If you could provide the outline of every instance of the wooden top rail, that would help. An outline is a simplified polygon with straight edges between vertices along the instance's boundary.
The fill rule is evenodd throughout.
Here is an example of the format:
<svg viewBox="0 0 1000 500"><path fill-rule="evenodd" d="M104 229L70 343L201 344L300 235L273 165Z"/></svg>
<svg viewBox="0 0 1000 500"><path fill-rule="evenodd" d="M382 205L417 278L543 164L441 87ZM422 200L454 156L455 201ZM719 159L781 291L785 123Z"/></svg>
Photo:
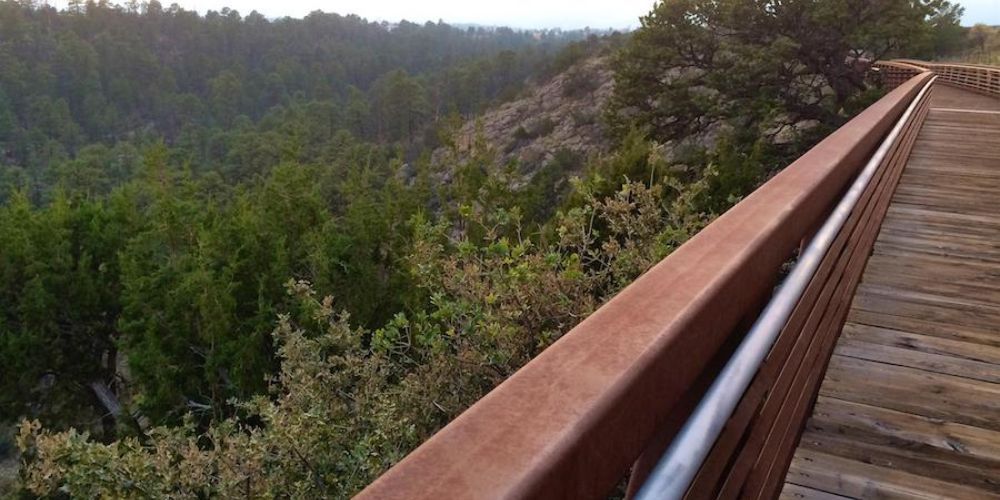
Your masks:
<svg viewBox="0 0 1000 500"><path fill-rule="evenodd" d="M718 358L726 355L771 295L783 264L824 219L920 90L932 77L924 72L900 86L850 121L668 256L361 492L359 498L397 499L428 498L599 498L614 490L635 462L637 472L653 464L719 367Z"/></svg>

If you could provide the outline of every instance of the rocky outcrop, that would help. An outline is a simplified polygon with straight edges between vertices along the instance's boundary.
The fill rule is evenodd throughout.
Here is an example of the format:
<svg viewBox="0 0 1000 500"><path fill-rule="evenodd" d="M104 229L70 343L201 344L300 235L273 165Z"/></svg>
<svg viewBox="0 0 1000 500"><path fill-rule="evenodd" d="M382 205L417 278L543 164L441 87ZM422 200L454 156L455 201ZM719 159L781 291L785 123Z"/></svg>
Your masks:
<svg viewBox="0 0 1000 500"><path fill-rule="evenodd" d="M602 118L603 109L613 90L613 76L607 57L593 57L582 61L543 84L532 87L527 96L504 104L487 112L464 124L457 133L455 153L460 157L468 153L478 136L496 152L498 164L516 163L520 172L528 178L562 151L569 151L582 160L608 150L609 142ZM435 162L444 162L452 151L440 148L432 155Z"/></svg>

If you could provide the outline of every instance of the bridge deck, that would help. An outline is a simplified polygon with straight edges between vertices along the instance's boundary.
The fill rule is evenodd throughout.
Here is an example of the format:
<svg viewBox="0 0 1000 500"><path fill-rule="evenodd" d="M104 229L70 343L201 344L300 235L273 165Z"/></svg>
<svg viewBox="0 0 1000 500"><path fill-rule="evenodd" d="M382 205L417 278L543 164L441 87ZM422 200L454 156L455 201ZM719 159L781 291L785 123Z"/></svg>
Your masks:
<svg viewBox="0 0 1000 500"><path fill-rule="evenodd" d="M893 198L813 410L788 473L782 498L1000 498L1000 100L937 84L930 111Z"/></svg>

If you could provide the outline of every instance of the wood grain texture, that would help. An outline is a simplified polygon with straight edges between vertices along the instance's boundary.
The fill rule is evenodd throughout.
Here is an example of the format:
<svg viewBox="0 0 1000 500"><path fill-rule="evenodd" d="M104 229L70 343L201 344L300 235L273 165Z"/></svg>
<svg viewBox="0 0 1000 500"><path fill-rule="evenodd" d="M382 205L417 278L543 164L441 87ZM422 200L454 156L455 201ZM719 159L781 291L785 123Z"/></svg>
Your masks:
<svg viewBox="0 0 1000 500"><path fill-rule="evenodd" d="M887 213L819 391L819 395L786 476L780 498L1000 498L1000 113L983 111L1000 111L1000 100L938 84L925 123L918 136Z"/></svg>

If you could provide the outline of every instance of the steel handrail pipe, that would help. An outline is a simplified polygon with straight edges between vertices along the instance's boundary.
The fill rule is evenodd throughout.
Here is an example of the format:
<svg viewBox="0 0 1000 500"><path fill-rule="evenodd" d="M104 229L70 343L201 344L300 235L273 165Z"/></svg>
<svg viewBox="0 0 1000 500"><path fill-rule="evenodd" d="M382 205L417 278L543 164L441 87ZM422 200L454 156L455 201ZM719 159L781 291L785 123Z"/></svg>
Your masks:
<svg viewBox="0 0 1000 500"><path fill-rule="evenodd" d="M927 82L883 141L799 258L792 270L751 328L653 470L636 496L637 500L682 499L726 424L730 418L815 274L828 250L848 219L867 187L936 78Z"/></svg>

